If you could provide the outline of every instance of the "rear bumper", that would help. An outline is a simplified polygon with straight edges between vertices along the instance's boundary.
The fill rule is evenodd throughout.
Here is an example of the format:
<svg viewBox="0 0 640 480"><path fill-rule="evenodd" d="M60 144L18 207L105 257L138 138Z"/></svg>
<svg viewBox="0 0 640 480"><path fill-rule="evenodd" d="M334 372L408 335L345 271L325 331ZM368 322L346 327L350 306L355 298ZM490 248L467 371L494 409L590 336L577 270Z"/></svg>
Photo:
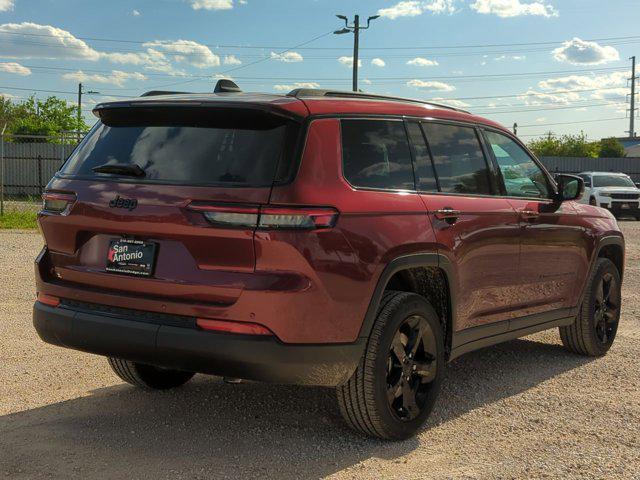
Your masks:
<svg viewBox="0 0 640 480"><path fill-rule="evenodd" d="M201 330L188 326L179 326L153 323L125 316L77 310L63 306L53 308L36 301L33 311L33 323L40 338L47 343L86 352L125 359L174 369L276 383L326 386L339 385L348 379L356 367L364 348L364 339L351 344L300 345L283 344L273 337L216 333Z"/></svg>

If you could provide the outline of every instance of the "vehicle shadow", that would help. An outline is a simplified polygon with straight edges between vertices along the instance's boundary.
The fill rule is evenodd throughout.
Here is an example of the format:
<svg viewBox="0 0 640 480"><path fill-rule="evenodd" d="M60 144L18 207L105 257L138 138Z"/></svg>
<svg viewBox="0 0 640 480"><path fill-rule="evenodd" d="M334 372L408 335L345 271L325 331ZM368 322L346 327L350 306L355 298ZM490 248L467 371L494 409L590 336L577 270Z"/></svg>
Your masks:
<svg viewBox="0 0 640 480"><path fill-rule="evenodd" d="M229 385L214 377L197 376L189 385L171 392L145 392L123 385L95 390L89 396L0 417L0 473L15 478L59 477L72 478L319 478L352 466L371 457L397 459L418 447L418 439L393 443L369 439L353 433L344 426L334 401L333 391L328 389L265 385L257 383ZM567 353L558 345L525 338L469 354L453 362L447 370L445 385L435 410L421 436L427 437L429 428L452 420L477 408L523 392L557 375L582 366L590 360Z"/></svg>

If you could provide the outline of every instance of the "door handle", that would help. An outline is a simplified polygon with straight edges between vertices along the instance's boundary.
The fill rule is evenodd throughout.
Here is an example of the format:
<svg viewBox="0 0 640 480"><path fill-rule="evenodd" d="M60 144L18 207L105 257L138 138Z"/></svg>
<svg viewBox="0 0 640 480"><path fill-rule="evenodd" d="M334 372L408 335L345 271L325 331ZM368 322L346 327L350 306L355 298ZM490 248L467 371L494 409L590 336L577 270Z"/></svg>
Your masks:
<svg viewBox="0 0 640 480"><path fill-rule="evenodd" d="M461 215L463 213L459 210L456 210L449 207L445 207L434 212L435 217L448 223L451 224L455 223Z"/></svg>
<svg viewBox="0 0 640 480"><path fill-rule="evenodd" d="M520 215L523 220L531 221L535 220L540 216L539 212L538 212L534 210L526 209L520 211Z"/></svg>

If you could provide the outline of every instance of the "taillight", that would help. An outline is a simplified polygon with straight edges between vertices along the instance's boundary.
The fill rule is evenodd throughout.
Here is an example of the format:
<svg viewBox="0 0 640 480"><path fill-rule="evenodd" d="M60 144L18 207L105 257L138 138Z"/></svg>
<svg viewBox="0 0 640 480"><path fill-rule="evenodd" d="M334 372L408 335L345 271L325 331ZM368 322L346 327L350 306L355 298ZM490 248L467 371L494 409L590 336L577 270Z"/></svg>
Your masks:
<svg viewBox="0 0 640 480"><path fill-rule="evenodd" d="M57 297L45 294L38 292L37 297L37 301L41 303L51 307L55 307L59 306L61 300Z"/></svg>
<svg viewBox="0 0 640 480"><path fill-rule="evenodd" d="M44 213L63 214L67 214L71 209L76 200L75 194L47 192L42 195L43 204L42 205L42 210Z"/></svg>
<svg viewBox="0 0 640 480"><path fill-rule="evenodd" d="M193 211L201 212L207 221L213 225L222 227L237 228L256 228L258 222L259 210L258 206L252 207L227 205L223 206L191 203L188 208Z"/></svg>
<svg viewBox="0 0 640 480"><path fill-rule="evenodd" d="M210 224L221 227L234 228L248 228L266 230L286 229L291 230L308 230L332 228L336 223L338 216L338 211L332 208L302 207L254 206L220 205L216 205L197 203L193 203L188 206L190 210L202 213Z"/></svg>
<svg viewBox="0 0 640 480"><path fill-rule="evenodd" d="M314 229L331 228L335 225L338 215L337 210L326 208L291 208L269 207L263 207L260 213L259 228L264 229Z"/></svg>
<svg viewBox="0 0 640 480"><path fill-rule="evenodd" d="M198 318L196 321L197 326L203 330L214 331L229 333L253 335L273 335L272 331L261 325L253 323L238 322L217 320Z"/></svg>

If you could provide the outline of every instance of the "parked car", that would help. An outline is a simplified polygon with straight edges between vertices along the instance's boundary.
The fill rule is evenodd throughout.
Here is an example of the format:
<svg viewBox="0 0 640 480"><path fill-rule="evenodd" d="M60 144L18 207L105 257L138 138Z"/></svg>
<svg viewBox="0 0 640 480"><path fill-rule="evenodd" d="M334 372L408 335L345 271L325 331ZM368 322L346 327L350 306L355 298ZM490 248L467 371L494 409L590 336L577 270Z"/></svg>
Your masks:
<svg viewBox="0 0 640 480"><path fill-rule="evenodd" d="M413 436L431 412L444 377L445 364L470 351L559 326L563 344L574 354L603 356L613 343L619 322L625 241L612 214L604 209L578 203L584 188L582 178L563 174L553 178L519 140L499 124L447 106L360 93L299 89L284 96L236 92L233 86L213 94L152 94L138 99L103 103L94 108L99 120L47 187L38 221L47 244L36 259L37 298L33 321L41 339L52 344L106 356L116 375L135 386L154 389L178 388L197 372L267 382L335 387L345 421L358 432L388 440Z"/></svg>
<svg viewBox="0 0 640 480"><path fill-rule="evenodd" d="M585 186L585 193L582 202L608 209L616 216L620 216L625 215L634 217L640 221L640 189L627 174L622 173L600 172L583 172L578 175L584 180Z"/></svg>

